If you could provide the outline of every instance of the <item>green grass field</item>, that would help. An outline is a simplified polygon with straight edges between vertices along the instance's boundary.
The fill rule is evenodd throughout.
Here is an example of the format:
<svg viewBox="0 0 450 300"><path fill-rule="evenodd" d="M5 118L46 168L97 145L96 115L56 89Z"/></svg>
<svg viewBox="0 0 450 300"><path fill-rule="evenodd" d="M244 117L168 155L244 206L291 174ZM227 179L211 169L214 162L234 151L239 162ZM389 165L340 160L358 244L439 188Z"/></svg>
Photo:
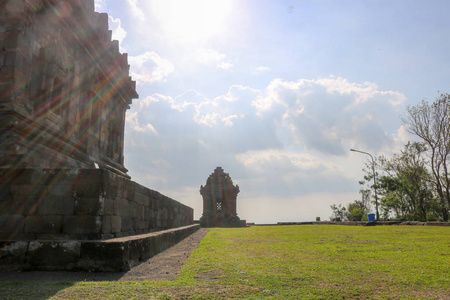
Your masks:
<svg viewBox="0 0 450 300"><path fill-rule="evenodd" d="M169 282L46 282L40 283L0 282L0 298L5 299L210 299L435 299L450 299L450 227L398 226L378 226L372 227L325 225L304 225L300 226L256 226L248 228L225 229L213 228L186 262L178 280Z"/></svg>

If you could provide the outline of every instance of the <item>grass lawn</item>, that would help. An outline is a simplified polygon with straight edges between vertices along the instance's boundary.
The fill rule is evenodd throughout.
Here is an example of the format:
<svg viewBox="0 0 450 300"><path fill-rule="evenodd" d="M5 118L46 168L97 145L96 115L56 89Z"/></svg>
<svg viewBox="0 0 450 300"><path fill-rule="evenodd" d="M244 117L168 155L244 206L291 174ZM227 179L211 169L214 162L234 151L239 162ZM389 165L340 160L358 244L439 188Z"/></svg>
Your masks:
<svg viewBox="0 0 450 300"><path fill-rule="evenodd" d="M450 227L402 226L378 226L372 227L325 225L303 225L299 226L256 226L248 228L225 229L219 228L212 229L187 261L178 280L169 282L160 281L144 282L0 282L0 299L192 299L227 299L231 298L246 299L450 299Z"/></svg>

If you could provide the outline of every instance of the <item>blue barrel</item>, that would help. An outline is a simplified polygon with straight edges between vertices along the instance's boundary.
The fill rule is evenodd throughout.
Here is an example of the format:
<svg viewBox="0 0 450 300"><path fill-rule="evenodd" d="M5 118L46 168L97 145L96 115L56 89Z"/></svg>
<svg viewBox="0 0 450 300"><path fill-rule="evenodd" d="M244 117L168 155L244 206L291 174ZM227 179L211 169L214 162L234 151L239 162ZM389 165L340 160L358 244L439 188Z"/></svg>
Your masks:
<svg viewBox="0 0 450 300"><path fill-rule="evenodd" d="M368 216L368 221L371 222L375 222L375 214L373 213L369 213Z"/></svg>

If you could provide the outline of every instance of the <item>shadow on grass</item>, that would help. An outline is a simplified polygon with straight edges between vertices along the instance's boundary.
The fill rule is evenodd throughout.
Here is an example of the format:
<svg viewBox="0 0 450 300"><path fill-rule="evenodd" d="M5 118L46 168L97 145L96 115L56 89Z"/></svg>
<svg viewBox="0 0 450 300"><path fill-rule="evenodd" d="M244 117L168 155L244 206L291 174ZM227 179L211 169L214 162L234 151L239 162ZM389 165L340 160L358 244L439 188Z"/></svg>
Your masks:
<svg viewBox="0 0 450 300"><path fill-rule="evenodd" d="M4 281L0 283L1 299L48 299L52 297L60 291L73 286L74 282L58 281L60 282L36 282Z"/></svg>
<svg viewBox="0 0 450 300"><path fill-rule="evenodd" d="M79 282L96 281L119 281L126 272L116 273L103 273L73 272L68 272L32 271L16 272L0 271L0 290L1 292L0 299L48 299L65 289L69 288Z"/></svg>
<svg viewBox="0 0 450 300"><path fill-rule="evenodd" d="M26 282L30 281L41 282L52 282L63 281L67 282L94 281L117 281L121 279L127 272L79 272L57 271L0 271L0 282L4 281L9 282Z"/></svg>

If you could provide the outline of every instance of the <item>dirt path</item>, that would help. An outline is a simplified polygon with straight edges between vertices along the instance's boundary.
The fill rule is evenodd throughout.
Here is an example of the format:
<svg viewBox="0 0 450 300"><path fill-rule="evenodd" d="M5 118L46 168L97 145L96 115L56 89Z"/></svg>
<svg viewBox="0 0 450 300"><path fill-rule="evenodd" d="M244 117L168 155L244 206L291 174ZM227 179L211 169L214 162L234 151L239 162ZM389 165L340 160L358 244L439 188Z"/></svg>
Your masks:
<svg viewBox="0 0 450 300"><path fill-rule="evenodd" d="M202 228L172 247L133 268L129 272L113 273L99 273L77 272L46 272L42 271L20 272L4 272L0 271L0 281L142 281L165 280L176 280L184 262L198 246L200 242L209 230Z"/></svg>

